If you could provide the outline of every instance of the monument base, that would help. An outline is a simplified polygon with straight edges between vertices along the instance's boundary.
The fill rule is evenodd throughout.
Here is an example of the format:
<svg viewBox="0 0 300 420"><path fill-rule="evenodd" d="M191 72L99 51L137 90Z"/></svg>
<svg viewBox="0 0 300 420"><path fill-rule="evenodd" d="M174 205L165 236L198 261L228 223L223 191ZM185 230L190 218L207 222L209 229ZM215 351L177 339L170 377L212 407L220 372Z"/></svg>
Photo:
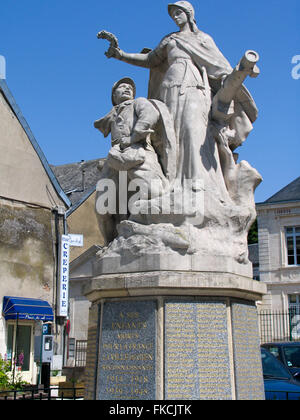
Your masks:
<svg viewBox="0 0 300 420"><path fill-rule="evenodd" d="M159 271L152 272L105 274L93 278L86 286L85 293L92 303L90 311L86 376L86 399L107 400L221 400L243 400L264 399L264 390L260 351L259 334L255 301L261 299L266 290L264 285L249 278L228 273Z"/></svg>

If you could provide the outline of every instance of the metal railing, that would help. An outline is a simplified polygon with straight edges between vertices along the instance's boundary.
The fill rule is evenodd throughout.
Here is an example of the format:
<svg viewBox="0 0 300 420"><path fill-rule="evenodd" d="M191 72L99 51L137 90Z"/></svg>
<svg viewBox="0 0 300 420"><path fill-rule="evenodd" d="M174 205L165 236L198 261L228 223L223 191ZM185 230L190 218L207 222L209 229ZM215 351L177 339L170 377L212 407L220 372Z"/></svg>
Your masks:
<svg viewBox="0 0 300 420"><path fill-rule="evenodd" d="M0 391L0 401L3 400L83 400L83 395L84 388L69 388L59 389L59 387L53 387L46 390L33 389L29 391L21 390ZM265 394L266 400L300 400L300 393L291 391L270 391L266 390Z"/></svg>
<svg viewBox="0 0 300 420"><path fill-rule="evenodd" d="M260 335L261 343L273 342L278 341L300 341L300 315L298 310L292 308L287 311L273 311L269 310L259 311L258 315L259 321Z"/></svg>
<svg viewBox="0 0 300 420"><path fill-rule="evenodd" d="M0 391L0 401L3 400L82 400L84 396L84 388L74 387L69 388L51 387L47 389L33 388L31 389L27 389L19 390L21 389Z"/></svg>

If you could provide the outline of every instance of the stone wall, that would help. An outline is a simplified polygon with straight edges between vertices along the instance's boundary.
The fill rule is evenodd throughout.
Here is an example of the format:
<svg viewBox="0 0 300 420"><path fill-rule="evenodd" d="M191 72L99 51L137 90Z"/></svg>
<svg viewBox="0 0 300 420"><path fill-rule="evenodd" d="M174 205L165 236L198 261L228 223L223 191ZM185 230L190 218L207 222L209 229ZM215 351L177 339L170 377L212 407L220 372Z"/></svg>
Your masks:
<svg viewBox="0 0 300 420"><path fill-rule="evenodd" d="M52 302L55 283L55 251L54 244L55 240L54 229L54 217L52 213L49 209L41 208L9 201L5 200L0 200L0 276L1 280L0 287L0 296L9 295L13 295L27 297L37 297Z"/></svg>
<svg viewBox="0 0 300 420"><path fill-rule="evenodd" d="M88 342L86 363L85 374L85 400L91 400L95 399L95 382L97 379L98 353L98 342L100 306L98 304L94 304L90 309L89 315L88 336Z"/></svg>

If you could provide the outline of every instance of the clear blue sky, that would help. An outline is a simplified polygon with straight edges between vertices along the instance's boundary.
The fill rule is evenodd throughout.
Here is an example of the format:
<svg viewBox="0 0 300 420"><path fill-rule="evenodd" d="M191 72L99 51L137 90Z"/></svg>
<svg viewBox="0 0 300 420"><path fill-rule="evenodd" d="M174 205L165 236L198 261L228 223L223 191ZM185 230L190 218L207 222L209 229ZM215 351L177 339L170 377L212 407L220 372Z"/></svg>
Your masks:
<svg viewBox="0 0 300 420"><path fill-rule="evenodd" d="M93 126L93 122L111 109L110 97L112 84L121 77L128 76L136 80L138 96L147 96L148 70L132 66L104 57L109 42L95 38L99 30L106 29L118 37L121 48L129 52L139 52L145 47L154 48L163 36L177 29L167 12L167 0L112 0L108 1L92 0L9 0L1 3L0 54L5 57L7 66L6 81L50 164L57 165L107 156L111 139L105 139ZM256 79L247 80L246 85L256 100L260 113L254 129L242 147L238 149L241 159L245 159L262 174L264 181L256 191L256 202L263 201L300 175L299 165L300 135L299 124L300 80L294 80L291 76L293 56L300 55L300 0L253 0L249 1L231 0L200 1L193 0L198 28L210 34L233 67L247 49L255 49L262 56L259 65L262 74Z"/></svg>

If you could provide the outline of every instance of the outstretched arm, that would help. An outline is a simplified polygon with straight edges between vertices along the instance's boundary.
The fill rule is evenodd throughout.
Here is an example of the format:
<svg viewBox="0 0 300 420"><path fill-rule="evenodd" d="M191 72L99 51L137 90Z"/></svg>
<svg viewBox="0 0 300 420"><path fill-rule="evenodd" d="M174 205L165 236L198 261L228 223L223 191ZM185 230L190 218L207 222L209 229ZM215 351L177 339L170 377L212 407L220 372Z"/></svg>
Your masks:
<svg viewBox="0 0 300 420"><path fill-rule="evenodd" d="M150 68L149 57L149 53L127 53L122 50L118 48L112 47L110 47L107 53L108 53L109 58L112 57L121 61L123 61L129 64L146 68Z"/></svg>
<svg viewBox="0 0 300 420"><path fill-rule="evenodd" d="M146 48L140 53L127 53L120 49L119 46L118 40L115 35L104 30L99 32L97 36L100 39L105 39L110 41L110 46L108 50L105 54L108 59L112 57L121 61L137 66L148 68L158 65L166 57L161 57L161 50L163 50L167 43L168 37L165 37L158 46L155 51L150 50Z"/></svg>

